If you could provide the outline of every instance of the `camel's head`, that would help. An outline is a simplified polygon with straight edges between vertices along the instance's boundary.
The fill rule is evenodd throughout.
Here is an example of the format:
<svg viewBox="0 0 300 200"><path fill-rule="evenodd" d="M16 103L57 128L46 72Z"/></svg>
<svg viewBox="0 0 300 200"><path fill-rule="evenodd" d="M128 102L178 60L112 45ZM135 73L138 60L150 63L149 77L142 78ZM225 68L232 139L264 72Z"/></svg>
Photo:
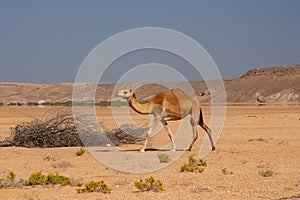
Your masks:
<svg viewBox="0 0 300 200"><path fill-rule="evenodd" d="M119 97L121 97L125 99L130 99L128 98L132 95L133 91L130 89L124 89L126 90L121 90L117 92L116 96Z"/></svg>

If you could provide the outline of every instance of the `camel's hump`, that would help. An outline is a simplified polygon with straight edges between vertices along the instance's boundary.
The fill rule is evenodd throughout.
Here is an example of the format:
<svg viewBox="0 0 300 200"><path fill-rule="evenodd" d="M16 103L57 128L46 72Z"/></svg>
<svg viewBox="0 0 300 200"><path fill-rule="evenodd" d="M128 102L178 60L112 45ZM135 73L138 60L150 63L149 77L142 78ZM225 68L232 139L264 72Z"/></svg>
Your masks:
<svg viewBox="0 0 300 200"><path fill-rule="evenodd" d="M187 95L184 93L185 92L180 89L176 88L177 89L173 89L170 91L176 95L176 96L181 95Z"/></svg>

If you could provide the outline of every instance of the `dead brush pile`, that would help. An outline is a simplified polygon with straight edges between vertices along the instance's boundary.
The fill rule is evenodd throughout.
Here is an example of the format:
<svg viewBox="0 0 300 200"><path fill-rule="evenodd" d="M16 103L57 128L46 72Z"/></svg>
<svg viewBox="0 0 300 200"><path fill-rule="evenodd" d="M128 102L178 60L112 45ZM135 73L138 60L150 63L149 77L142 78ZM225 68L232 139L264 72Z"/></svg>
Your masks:
<svg viewBox="0 0 300 200"><path fill-rule="evenodd" d="M139 127L132 124L125 124L120 127L121 128L114 129L110 131L105 131L106 135L113 145L118 146L122 145L123 144L138 144L142 143L145 139L146 135L146 131L149 129L145 127Z"/></svg>
<svg viewBox="0 0 300 200"><path fill-rule="evenodd" d="M48 112L41 118L35 118L31 121L16 125L16 126L11 128L11 136L3 142L5 146L10 146L33 147L41 147L45 148L54 147L79 146L83 145L79 137L74 121L72 114L68 112L62 112L54 113Z"/></svg>
<svg viewBox="0 0 300 200"><path fill-rule="evenodd" d="M83 146L105 146L109 144L113 145L130 144L142 141L142 137L138 137L138 135L145 135L145 128L141 128L130 125L123 125L119 128L111 130L102 131L98 124L92 124L90 121L88 116L82 115L76 115L76 121L71 112L59 112L55 113L51 112L47 112L41 119L35 118L33 120L19 124L11 128L11 136L1 141L0 142L0 147L10 147L8 146L26 147L30 148L35 147L45 148L60 147Z"/></svg>

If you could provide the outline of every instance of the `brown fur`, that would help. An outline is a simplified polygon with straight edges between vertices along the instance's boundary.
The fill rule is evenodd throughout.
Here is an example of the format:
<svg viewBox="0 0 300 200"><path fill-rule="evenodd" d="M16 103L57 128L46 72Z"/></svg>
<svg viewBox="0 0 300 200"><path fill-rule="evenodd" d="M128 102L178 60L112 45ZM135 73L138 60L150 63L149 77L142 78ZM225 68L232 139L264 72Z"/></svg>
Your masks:
<svg viewBox="0 0 300 200"><path fill-rule="evenodd" d="M140 152L144 152L147 145L148 138L152 131L160 121L164 126L168 132L168 134L173 145L173 152L176 149L172 133L168 126L167 121L171 121L178 120L182 119L189 115L192 117L190 119L193 130L194 137L192 142L187 150L190 151L193 145L198 138L197 125L199 125L205 130L208 135L211 142L212 150L216 149L215 148L211 135L211 132L209 128L204 122L201 108L198 102L191 97L185 94L182 90L178 89L168 91L159 93L154 96L153 99L148 102L144 103L139 102L136 97L136 94L129 90L119 91L117 95L127 99L130 106L137 112L141 114L151 114L154 116L154 120L151 121L149 130L144 145Z"/></svg>

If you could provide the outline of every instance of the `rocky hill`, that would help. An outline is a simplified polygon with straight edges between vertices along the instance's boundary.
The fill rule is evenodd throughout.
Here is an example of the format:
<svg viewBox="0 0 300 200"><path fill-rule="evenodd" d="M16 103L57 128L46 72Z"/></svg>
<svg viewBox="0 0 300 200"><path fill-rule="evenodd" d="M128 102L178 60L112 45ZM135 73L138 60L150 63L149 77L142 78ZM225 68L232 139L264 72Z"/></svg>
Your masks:
<svg viewBox="0 0 300 200"><path fill-rule="evenodd" d="M244 103L283 102L300 102L300 65L293 66L286 66L259 68L255 68L247 72L239 78L224 80L225 90L226 88L227 103ZM6 104L19 102L22 103L43 101L46 102L60 102L71 101L72 99L73 83L47 84L8 83L3 81L0 85L0 103ZM209 102L211 97L204 81L193 81L189 83L122 83L117 85L110 83L99 83L96 92L96 100L111 100L114 96L114 90L129 88L135 88L139 99L148 99L158 92L168 90L168 88L184 88L185 91L192 94L194 89L201 102ZM83 86L82 90L83 96L85 91Z"/></svg>
<svg viewBox="0 0 300 200"><path fill-rule="evenodd" d="M255 68L245 73L241 78L253 77L262 76L266 76L271 77L269 76L278 77L285 77L289 76L291 77L295 76L300 75L300 64L293 66L269 67L263 68Z"/></svg>
<svg viewBox="0 0 300 200"><path fill-rule="evenodd" d="M264 68L256 68L249 71L245 73L242 77L230 80L224 82L226 90L228 102L239 102L243 103L252 102L300 102L300 65L293 66L270 67Z"/></svg>

